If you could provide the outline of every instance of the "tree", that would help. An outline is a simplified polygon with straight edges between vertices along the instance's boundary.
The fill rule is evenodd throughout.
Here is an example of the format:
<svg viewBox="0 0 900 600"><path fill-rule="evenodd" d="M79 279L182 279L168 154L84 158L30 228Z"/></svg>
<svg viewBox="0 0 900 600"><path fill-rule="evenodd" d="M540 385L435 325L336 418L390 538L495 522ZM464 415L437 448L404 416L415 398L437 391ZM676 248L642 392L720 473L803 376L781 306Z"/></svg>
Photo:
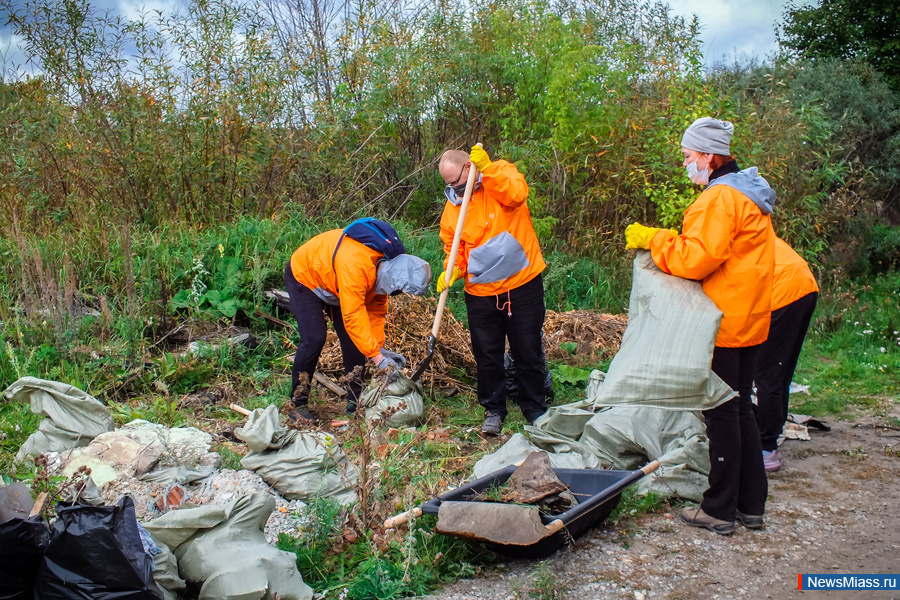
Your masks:
<svg viewBox="0 0 900 600"><path fill-rule="evenodd" d="M783 15L784 20L777 35L780 46L798 55L809 59L857 59L870 64L884 75L894 90L900 90L900 9L900 0L871 0L864 2L857 0L821 0L819 5L788 6Z"/></svg>

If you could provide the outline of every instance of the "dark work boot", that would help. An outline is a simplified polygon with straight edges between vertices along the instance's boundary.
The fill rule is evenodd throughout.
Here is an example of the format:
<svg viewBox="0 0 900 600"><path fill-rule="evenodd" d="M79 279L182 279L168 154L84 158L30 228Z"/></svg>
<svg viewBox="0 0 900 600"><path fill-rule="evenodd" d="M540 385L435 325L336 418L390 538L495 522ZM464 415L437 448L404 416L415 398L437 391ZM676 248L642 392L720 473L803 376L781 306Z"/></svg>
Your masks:
<svg viewBox="0 0 900 600"><path fill-rule="evenodd" d="M495 436L499 435L501 432L504 419L503 417L497 414L487 413L481 428L481 432L486 435Z"/></svg>
<svg viewBox="0 0 900 600"><path fill-rule="evenodd" d="M765 523L763 515L750 515L743 513L738 509L736 512L736 520L741 523L745 527L751 529L761 529L765 527Z"/></svg>
<svg viewBox="0 0 900 600"><path fill-rule="evenodd" d="M300 406L296 406L286 414L286 418L293 426L314 425L318 425L319 419L313 414L309 410L307 405L302 405Z"/></svg>

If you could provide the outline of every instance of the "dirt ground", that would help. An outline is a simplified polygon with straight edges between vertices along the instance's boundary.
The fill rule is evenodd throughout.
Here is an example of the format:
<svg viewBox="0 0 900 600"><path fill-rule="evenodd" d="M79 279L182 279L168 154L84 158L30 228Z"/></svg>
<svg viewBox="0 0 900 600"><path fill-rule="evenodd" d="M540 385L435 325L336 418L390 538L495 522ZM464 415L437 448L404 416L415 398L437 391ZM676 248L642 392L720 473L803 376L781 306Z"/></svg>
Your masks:
<svg viewBox="0 0 900 600"><path fill-rule="evenodd" d="M454 583L428 598L438 600L565 597L584 599L795 599L812 597L825 599L900 598L899 591L797 591L798 573L900 574L900 430L883 419L867 417L852 421L824 420L833 427L830 432L811 430L812 441L786 441L782 447L783 469L770 474L766 529L754 532L739 526L734 536L726 537L684 525L678 518L678 507L618 524L618 528L608 521L547 559L553 584L536 584L536 562L521 560L504 562L477 578ZM898 406L893 416L900 417Z"/></svg>

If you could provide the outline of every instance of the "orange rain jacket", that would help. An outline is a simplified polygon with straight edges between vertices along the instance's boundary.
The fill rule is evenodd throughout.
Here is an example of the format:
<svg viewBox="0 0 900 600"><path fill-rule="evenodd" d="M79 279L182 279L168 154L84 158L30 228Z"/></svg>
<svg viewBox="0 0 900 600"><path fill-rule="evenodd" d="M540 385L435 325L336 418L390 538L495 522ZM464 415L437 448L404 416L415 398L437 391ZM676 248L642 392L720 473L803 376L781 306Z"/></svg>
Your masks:
<svg viewBox="0 0 900 600"><path fill-rule="evenodd" d="M670 230L661 230L651 240L650 249L654 262L664 272L684 278L700 280L705 293L723 313L715 345L721 347L745 347L760 344L767 339L770 320L774 257L775 235L770 218L747 195L728 185L709 185L685 212L681 236Z"/></svg>
<svg viewBox="0 0 900 600"><path fill-rule="evenodd" d="M772 295L772 311L777 310L811 293L819 291L817 283L806 261L784 241L776 237L774 257L775 262Z"/></svg>
<svg viewBox="0 0 900 600"><path fill-rule="evenodd" d="M291 270L297 281L311 290L326 303L339 306L346 331L360 352L370 358L378 354L385 341L385 318L388 302L388 296L374 294L377 272L377 265L384 255L346 236L339 246L332 268L332 257L343 230L335 229L317 235L298 248L291 257Z"/></svg>
<svg viewBox="0 0 900 600"><path fill-rule="evenodd" d="M482 173L481 186L473 192L468 208L459 248L456 265L465 276L465 291L476 296L498 295L519 287L539 275L546 266L533 227L527 204L528 187L524 177L514 165L504 160L495 160ZM461 207L448 201L445 206L440 223L440 234L447 255L450 251ZM448 257L444 261L445 270Z"/></svg>

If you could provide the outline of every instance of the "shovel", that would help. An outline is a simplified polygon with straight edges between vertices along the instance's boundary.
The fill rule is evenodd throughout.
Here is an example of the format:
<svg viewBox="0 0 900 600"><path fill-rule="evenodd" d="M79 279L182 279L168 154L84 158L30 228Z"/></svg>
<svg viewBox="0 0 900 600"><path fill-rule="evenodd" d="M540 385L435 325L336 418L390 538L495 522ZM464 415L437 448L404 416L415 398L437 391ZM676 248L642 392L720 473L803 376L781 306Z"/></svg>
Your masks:
<svg viewBox="0 0 900 600"><path fill-rule="evenodd" d="M431 362L438 339L443 314L450 290L450 281L452 277L452 270L455 265L459 247L461 235L469 202L473 192L478 172L474 165L471 165L456 227L445 271L445 279L447 286L440 295L432 329L427 341L427 351L426 355L413 373L412 380L416 382L420 381L422 374ZM476 145L481 146L481 142Z"/></svg>

